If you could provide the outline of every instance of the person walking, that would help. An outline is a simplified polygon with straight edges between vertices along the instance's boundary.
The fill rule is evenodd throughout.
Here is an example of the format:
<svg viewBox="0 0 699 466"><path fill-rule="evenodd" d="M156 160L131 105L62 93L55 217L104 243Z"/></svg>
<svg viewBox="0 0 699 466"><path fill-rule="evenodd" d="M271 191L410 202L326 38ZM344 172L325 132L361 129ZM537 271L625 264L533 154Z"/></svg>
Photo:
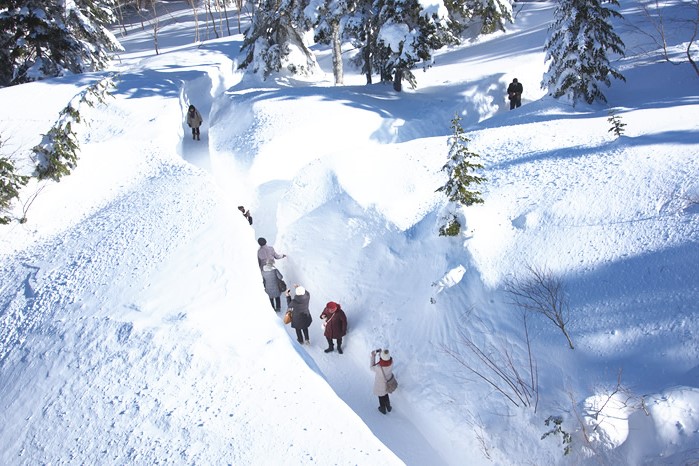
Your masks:
<svg viewBox="0 0 699 466"><path fill-rule="evenodd" d="M195 107L194 105L190 105L187 113L187 117L186 121L188 125L192 130L192 138L200 141L200 127L203 121L202 117L199 111Z"/></svg>
<svg viewBox="0 0 699 466"><path fill-rule="evenodd" d="M393 361L388 349L378 349L371 352L371 363L370 368L375 374L375 378L373 388L373 393L378 396L379 402L378 410L383 414L393 411L388 392L387 382L393 374ZM376 359L376 354L380 355L378 361Z"/></svg>
<svg viewBox="0 0 699 466"><path fill-rule="evenodd" d="M337 349L339 354L343 354L342 344L343 338L346 334L347 328L347 321L345 313L341 308L340 304L331 301L327 303L320 317L324 321L324 335L328 343L328 348L324 350L326 354L334 351L333 339L337 341Z"/></svg>
<svg viewBox="0 0 699 466"><path fill-rule="evenodd" d="M242 206L238 206L238 209L248 221L251 226L253 224L253 220L249 210L247 209L245 209L245 207L241 205Z"/></svg>
<svg viewBox="0 0 699 466"><path fill-rule="evenodd" d="M264 284L265 291L269 297L271 305L276 312L281 311L281 293L285 291L286 286L283 280L283 276L279 270L274 266L272 261L267 261L262 270L263 286Z"/></svg>
<svg viewBox="0 0 699 466"><path fill-rule="evenodd" d="M510 101L510 110L517 108L521 106L521 98L523 91L523 84L519 83L517 78L514 78L507 88L508 97Z"/></svg>
<svg viewBox="0 0 699 466"><path fill-rule="evenodd" d="M290 290L286 290L286 295L288 310L292 311L291 323L291 327L295 329L298 343L303 344L310 345L308 328L312 322L312 317L309 310L310 294L304 287L297 284L293 287L295 295L292 299Z"/></svg>
<svg viewBox="0 0 699 466"><path fill-rule="evenodd" d="M278 254L272 246L267 244L266 238L261 237L257 240L260 247L257 254L258 258L258 263L261 270L267 261L271 260L273 265L274 265L276 259L286 258L286 254Z"/></svg>

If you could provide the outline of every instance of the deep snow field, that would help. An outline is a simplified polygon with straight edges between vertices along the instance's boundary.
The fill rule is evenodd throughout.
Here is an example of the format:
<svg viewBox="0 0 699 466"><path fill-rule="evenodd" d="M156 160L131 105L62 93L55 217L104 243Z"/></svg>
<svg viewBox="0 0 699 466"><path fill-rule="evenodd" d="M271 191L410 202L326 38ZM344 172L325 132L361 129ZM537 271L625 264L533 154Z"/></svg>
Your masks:
<svg viewBox="0 0 699 466"><path fill-rule="evenodd" d="M29 219L0 228L0 464L278 464L407 465L699 464L699 80L683 54L692 31L677 21L667 36L670 55L682 65L666 63L650 35L652 27L635 2L622 2L617 30L626 44L627 56L615 63L627 79L607 89L608 105L572 105L550 98L538 87L545 68L543 46L555 3L516 3L516 23L499 33L436 52L433 66L416 72L419 87L396 94L390 85L370 84L345 61L344 86L333 86L329 50L314 45L322 70L305 79L283 75L264 81L236 69L242 34L193 43L192 13L179 2L163 2L157 56L149 32L136 20L120 38L126 50L106 73L61 78L0 89L2 150L29 171L31 151L71 99L89 85L111 73L116 76L112 99L94 108L82 108L80 162L72 174L58 182L31 182L11 214ZM462 234L453 239L437 236L447 209L442 194L451 118L459 114L472 151L481 156L484 204L461 209ZM276 262L287 283L304 285L311 293L311 346L301 346L268 303L255 258L260 235L287 257ZM524 338L521 313L504 292L511 280L526 277L529 268L544 270L561 285L570 308L569 333L576 349L570 349L563 333L541 315L528 315L529 346ZM371 391L370 350L390 347L400 387L391 397L394 411L383 416ZM340 302L350 321L343 354L327 353L318 315L329 300ZM514 370L532 390L519 397L468 348L479 349L501 369ZM183 114L192 102L204 116L201 141L192 141ZM504 89L515 76L524 84L523 107L509 112ZM548 416L561 416L561 430L572 435L568 456L560 433L545 437ZM664 8L665 18L693 17L690 3L674 2ZM619 139L608 131L610 108L628 125ZM252 210L252 227L237 210L238 204Z"/></svg>

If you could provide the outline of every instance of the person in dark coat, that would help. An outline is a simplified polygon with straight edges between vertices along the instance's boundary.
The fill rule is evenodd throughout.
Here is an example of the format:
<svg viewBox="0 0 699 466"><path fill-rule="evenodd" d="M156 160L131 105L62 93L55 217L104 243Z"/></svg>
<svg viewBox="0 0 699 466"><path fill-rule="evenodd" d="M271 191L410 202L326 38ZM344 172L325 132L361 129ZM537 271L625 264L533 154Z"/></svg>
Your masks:
<svg viewBox="0 0 699 466"><path fill-rule="evenodd" d="M261 237L257 240L260 247L257 254L259 266L261 270L270 259L274 265L275 258L276 259L286 258L286 255L277 253L274 248L270 245L268 245L266 239Z"/></svg>
<svg viewBox="0 0 699 466"><path fill-rule="evenodd" d="M245 209L245 207L243 206L238 206L238 209L248 221L251 226L253 224L253 220L249 210Z"/></svg>
<svg viewBox="0 0 699 466"><path fill-rule="evenodd" d="M388 349L379 349L371 352L371 363L370 368L375 374L373 389L374 394L378 396L379 404L378 410L383 414L392 411L387 385L387 380L390 379L393 373L393 361ZM376 354L380 355L377 362L376 359Z"/></svg>
<svg viewBox="0 0 699 466"><path fill-rule="evenodd" d="M188 125L192 130L192 135L193 139L200 140L200 127L203 121L202 117L199 111L195 107L194 105L190 105L188 109L186 121Z"/></svg>
<svg viewBox="0 0 699 466"><path fill-rule="evenodd" d="M343 354L342 344L342 340L347 331L347 320L344 312L339 304L331 301L327 303L325 308L319 317L324 320L324 335L328 343L328 347L325 351L325 353L334 352L334 347L333 340L337 340L337 349L339 354Z"/></svg>
<svg viewBox="0 0 699 466"><path fill-rule="evenodd" d="M517 78L514 78L507 88L508 97L510 101L510 110L517 108L521 106L521 98L523 91L523 85L518 82Z"/></svg>
<svg viewBox="0 0 699 466"><path fill-rule="evenodd" d="M310 294L303 286L295 285L294 291L295 295L292 299L290 290L286 290L286 295L288 310L292 311L291 327L295 329L298 343L303 344L310 345L308 328L312 322L312 317L309 310Z"/></svg>
<svg viewBox="0 0 699 466"><path fill-rule="evenodd" d="M279 270L274 266L272 261L268 261L263 267L262 272L263 284L266 292L270 299L271 304L275 311L279 312L281 308L281 293L286 290L282 290L283 284L283 276Z"/></svg>

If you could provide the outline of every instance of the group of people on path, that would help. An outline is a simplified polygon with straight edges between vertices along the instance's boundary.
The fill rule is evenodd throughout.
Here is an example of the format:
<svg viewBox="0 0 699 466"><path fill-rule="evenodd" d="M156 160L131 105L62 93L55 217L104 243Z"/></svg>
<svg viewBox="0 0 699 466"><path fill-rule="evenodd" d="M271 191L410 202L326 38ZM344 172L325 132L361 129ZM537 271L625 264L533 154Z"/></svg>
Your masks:
<svg viewBox="0 0 699 466"><path fill-rule="evenodd" d="M261 237L257 239L259 247L257 256L262 275L264 288L270 300L271 305L275 312L281 312L281 293L285 294L287 305L287 312L290 312L290 324L295 331L298 344L310 345L309 328L313 320L310 309L310 293L303 285L295 284L293 296L283 279L284 277L274 264L276 260L285 258L287 254L280 254L269 244L265 238ZM347 318L339 303L330 300L325 306L319 317L323 321L324 333L328 346L323 352L327 353L336 352L343 354L343 338L347 333ZM393 361L388 349L371 351L371 368L375 373L373 392L378 397L379 403L378 409L383 415L392 410L388 389L388 382L392 375ZM375 360L378 353L379 359Z"/></svg>

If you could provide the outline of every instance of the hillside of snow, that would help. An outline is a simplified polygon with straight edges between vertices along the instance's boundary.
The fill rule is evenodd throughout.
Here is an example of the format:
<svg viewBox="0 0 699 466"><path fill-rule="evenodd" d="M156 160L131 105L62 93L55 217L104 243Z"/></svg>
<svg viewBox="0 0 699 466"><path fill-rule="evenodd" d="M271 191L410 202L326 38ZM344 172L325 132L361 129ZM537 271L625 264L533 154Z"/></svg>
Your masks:
<svg viewBox="0 0 699 466"><path fill-rule="evenodd" d="M689 64L668 64L649 35L653 27L635 2L623 2L617 29L628 51L616 64L627 79L607 89L608 104L568 106L538 87L545 69L543 46L555 3L516 3L516 22L506 31L439 51L431 67L416 72L419 87L396 94L388 84L364 85L365 78L345 63L345 86L333 86L329 50L314 46L324 73L305 79L282 76L264 81L236 69L242 34L193 44L191 9L164 1L157 56L148 30L135 20L121 40L126 50L106 73L54 79L0 89L0 99L10 111L0 116L1 151L29 170L31 151L71 99L99 78L115 75L114 97L96 108L84 108L78 168L59 182L30 182L11 214L19 221L0 227L0 464L406 464L410 465L543 464L695 464L699 459L699 280L699 80ZM484 164L483 204L461 209L462 233L453 239L437 235L447 210L441 193L453 115L459 115L473 150ZM255 258L261 236L287 257L276 262L288 284L302 284L311 294L311 346L302 346L270 306ZM528 315L525 337L522 313L505 290L532 270L545 271L561 285L570 309L571 350L561 330L541 315ZM393 412L383 415L371 390L370 351L390 347L400 387L391 397ZM341 303L350 321L343 354L327 353L319 314L330 300ZM667 35L670 57L680 62L692 31L680 22ZM524 84L523 107L510 112L504 90L515 76ZM191 102L203 114L201 141L192 140L184 115ZM620 138L609 132L610 108L628 125ZM666 17L691 17L684 3L667 4ZM252 227L236 208L241 204L252 211ZM563 432L571 434L571 453L564 456ZM560 432L554 429L550 416L560 416Z"/></svg>

